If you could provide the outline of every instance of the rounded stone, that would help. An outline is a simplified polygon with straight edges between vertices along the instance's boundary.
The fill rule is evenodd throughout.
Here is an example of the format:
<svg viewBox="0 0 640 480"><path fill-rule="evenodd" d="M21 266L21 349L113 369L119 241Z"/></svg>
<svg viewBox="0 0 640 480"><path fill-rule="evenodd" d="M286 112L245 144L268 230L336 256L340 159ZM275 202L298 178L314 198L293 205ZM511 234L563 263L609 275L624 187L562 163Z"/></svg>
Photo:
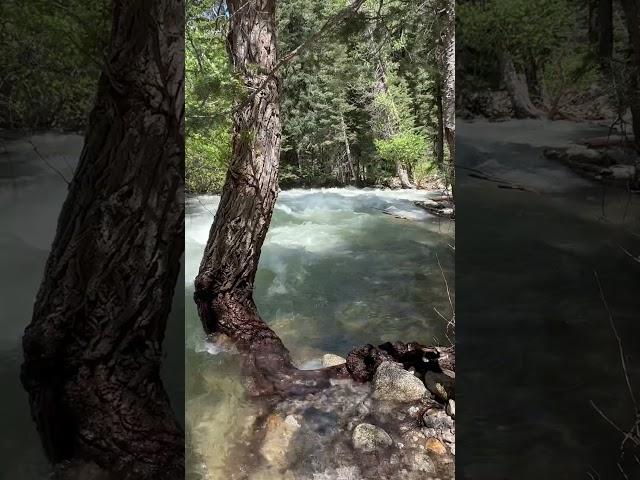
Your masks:
<svg viewBox="0 0 640 480"><path fill-rule="evenodd" d="M386 431L372 424L362 423L355 427L352 436L352 440L353 444L356 449L366 453L370 453L393 445L393 441Z"/></svg>
<svg viewBox="0 0 640 480"><path fill-rule="evenodd" d="M400 365L395 362L381 362L374 375L373 384L373 394L374 398L384 401L397 402L411 402L419 400L426 394L427 390L423 382L418 378L406 370Z"/></svg>

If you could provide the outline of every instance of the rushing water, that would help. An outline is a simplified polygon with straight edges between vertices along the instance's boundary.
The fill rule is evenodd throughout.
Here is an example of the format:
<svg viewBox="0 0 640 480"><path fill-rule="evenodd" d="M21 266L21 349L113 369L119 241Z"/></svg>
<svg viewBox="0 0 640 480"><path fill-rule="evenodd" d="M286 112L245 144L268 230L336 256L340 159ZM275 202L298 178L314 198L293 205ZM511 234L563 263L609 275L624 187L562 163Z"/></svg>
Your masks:
<svg viewBox="0 0 640 480"><path fill-rule="evenodd" d="M627 427L633 418L614 336L593 274L596 270L629 355L632 385L640 385L640 359L635 353L640 332L638 285L638 266L620 247L639 254L639 199L615 188L605 188L580 177L563 165L543 158L542 146L558 146L607 133L607 129L599 125L541 121L511 121L498 124L483 122L458 124L457 224L458 229L456 281L459 292L457 310L458 385L457 465L464 478L483 479L508 478L530 479L549 478L622 478L616 466L621 437L595 412L591 400L615 421ZM470 177L468 167L525 186L532 191L500 189L496 184Z"/></svg>
<svg viewBox="0 0 640 480"><path fill-rule="evenodd" d="M67 193L67 185L62 177L69 180L76 166L84 139L77 135L41 134L30 137L18 136L3 141L0 145L0 323L0 382L3 389L3 410L0 416L0 431L5 432L0 438L0 478L27 480L47 478L49 470L35 427L31 420L27 396L19 381L19 372L22 356L20 341L24 329L30 320L35 297L41 281L49 249L54 237L59 213ZM183 332L182 317L184 297L180 288L185 282L180 277L168 326L166 345L167 355L163 366L166 388L179 418L183 418L184 402L183 369Z"/></svg>
<svg viewBox="0 0 640 480"><path fill-rule="evenodd" d="M435 218L412 203L427 197L426 192L341 189L286 190L280 194L270 229L262 253L256 281L255 299L262 316L281 337L301 367L314 367L323 353L329 352L344 355L355 346L397 340L414 340L429 344L446 342L445 321L438 314L450 317L451 309L445 286L445 277L453 294L454 284L453 223ZM213 479L225 478L223 466L231 440L239 436L254 414L251 404L244 400L242 382L237 373L237 360L231 355L217 351L205 341L192 298L193 284L219 198L214 196L201 196L188 199L186 221L186 284L187 426L191 448L201 455L189 465L192 478L205 477Z"/></svg>

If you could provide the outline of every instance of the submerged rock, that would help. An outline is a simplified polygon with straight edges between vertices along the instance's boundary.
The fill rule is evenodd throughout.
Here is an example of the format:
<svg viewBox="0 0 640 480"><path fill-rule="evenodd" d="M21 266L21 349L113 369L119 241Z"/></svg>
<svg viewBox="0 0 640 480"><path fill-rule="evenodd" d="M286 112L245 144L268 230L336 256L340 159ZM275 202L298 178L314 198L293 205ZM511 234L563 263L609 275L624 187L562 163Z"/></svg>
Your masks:
<svg viewBox="0 0 640 480"><path fill-rule="evenodd" d="M287 466L287 455L290 449L290 443L296 433L300 428L300 423L293 415L289 415L285 418L277 414L273 414L268 417L265 426L266 432L263 443L260 449L260 452L270 465L280 468Z"/></svg>
<svg viewBox="0 0 640 480"><path fill-rule="evenodd" d="M367 454L392 445L393 441L386 431L372 424L362 423L355 427L352 436L352 441L355 448Z"/></svg>
<svg viewBox="0 0 640 480"><path fill-rule="evenodd" d="M439 439L432 437L428 437L425 443L425 448L431 452L439 455L443 455L447 453L445 445Z"/></svg>
<svg viewBox="0 0 640 480"><path fill-rule="evenodd" d="M394 402L412 402L421 399L426 394L427 390L424 383L397 363L384 361L377 369L374 375L373 384L373 397L379 400Z"/></svg>
<svg viewBox="0 0 640 480"><path fill-rule="evenodd" d="M412 470L425 473L430 473L432 474L436 472L436 468L434 463L432 459L424 452L417 451L413 453L411 460L412 460L411 465Z"/></svg>
<svg viewBox="0 0 640 480"><path fill-rule="evenodd" d="M346 359L340 356L328 353L323 355L321 360L321 364L323 368L335 366L340 365L346 363Z"/></svg>

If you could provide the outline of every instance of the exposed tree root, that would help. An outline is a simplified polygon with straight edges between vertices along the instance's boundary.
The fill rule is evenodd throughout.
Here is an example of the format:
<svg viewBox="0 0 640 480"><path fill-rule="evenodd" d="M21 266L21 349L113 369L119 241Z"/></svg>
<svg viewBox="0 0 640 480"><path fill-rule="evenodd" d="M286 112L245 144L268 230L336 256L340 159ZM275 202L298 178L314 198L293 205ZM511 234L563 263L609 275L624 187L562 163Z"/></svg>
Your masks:
<svg viewBox="0 0 640 480"><path fill-rule="evenodd" d="M455 364L455 355L453 347L428 347L416 342L387 342L376 347L370 344L355 348L347 355L346 364L318 369L308 370L299 369L293 364L289 351L279 337L260 317L252 300L246 297L242 303L227 294L222 294L212 301L208 300L196 287L195 301L206 333L212 335L224 335L230 339L242 355L243 367L248 378L247 393L254 397L286 397L310 394L329 387L332 379L352 379L359 382L371 381L378 366L385 361L399 362L407 369L413 369L422 375L429 371L454 376Z"/></svg>

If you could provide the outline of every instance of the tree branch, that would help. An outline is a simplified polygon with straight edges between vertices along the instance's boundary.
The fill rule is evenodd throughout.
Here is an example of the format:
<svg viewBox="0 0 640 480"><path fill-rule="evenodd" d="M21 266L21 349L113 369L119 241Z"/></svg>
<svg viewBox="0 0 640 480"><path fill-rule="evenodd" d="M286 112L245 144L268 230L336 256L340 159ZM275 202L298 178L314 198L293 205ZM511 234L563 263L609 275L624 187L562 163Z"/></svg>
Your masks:
<svg viewBox="0 0 640 480"><path fill-rule="evenodd" d="M356 14L366 0L355 0L352 4L346 7L339 12L328 19L320 29L309 37L302 43L281 58L258 87L234 110L234 113L240 110L254 99L276 75L280 69L295 60L298 56L312 45L319 41L323 36L331 31L335 27Z"/></svg>

